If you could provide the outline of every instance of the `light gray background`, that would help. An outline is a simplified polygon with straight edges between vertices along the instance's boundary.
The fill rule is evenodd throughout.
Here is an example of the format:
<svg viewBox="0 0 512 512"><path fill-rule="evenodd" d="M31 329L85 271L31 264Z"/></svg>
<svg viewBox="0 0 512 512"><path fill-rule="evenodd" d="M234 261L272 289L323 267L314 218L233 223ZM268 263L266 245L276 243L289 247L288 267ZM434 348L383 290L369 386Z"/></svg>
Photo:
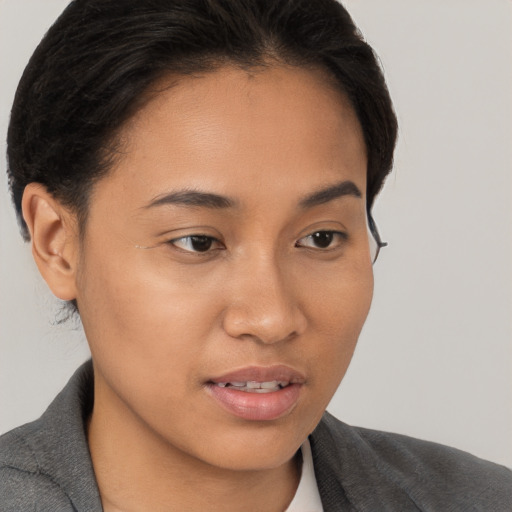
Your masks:
<svg viewBox="0 0 512 512"><path fill-rule="evenodd" d="M375 215L384 238L390 242L376 266L376 290L373 308L348 373L329 409L348 423L408 434L458 447L485 458L512 466L512 176L512 1L506 0L349 0L345 4L382 60L399 117L400 135L395 170L376 206ZM5 164L2 156L0 196L0 433L38 416L88 353L83 334L72 325L52 326L58 306L38 276L27 245L22 243L6 189ZM2 154L10 105L23 67L43 34L68 0L0 0L0 134Z"/></svg>

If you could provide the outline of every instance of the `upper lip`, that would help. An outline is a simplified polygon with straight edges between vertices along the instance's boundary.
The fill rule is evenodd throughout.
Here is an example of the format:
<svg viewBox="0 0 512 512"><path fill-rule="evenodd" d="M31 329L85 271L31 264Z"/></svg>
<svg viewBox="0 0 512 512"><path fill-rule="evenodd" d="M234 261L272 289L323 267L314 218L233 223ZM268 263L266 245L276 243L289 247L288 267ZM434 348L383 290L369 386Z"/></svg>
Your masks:
<svg viewBox="0 0 512 512"><path fill-rule="evenodd" d="M305 377L298 371L285 365L273 365L268 367L258 366L251 366L232 371L217 377L210 379L209 382L217 383L236 382L268 382L275 381L295 383L301 384L305 382Z"/></svg>

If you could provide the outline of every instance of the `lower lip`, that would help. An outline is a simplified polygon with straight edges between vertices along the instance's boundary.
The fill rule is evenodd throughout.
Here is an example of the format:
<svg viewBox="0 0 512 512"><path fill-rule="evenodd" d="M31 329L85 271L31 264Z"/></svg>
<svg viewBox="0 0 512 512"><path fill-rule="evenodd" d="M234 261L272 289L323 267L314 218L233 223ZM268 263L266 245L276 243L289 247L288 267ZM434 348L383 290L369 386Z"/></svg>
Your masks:
<svg viewBox="0 0 512 512"><path fill-rule="evenodd" d="M278 419L290 412L295 407L300 395L301 384L291 384L280 390L267 393L253 393L241 391L228 387L221 387L211 383L206 386L213 397L222 408L234 415L247 420L258 421L266 421Z"/></svg>

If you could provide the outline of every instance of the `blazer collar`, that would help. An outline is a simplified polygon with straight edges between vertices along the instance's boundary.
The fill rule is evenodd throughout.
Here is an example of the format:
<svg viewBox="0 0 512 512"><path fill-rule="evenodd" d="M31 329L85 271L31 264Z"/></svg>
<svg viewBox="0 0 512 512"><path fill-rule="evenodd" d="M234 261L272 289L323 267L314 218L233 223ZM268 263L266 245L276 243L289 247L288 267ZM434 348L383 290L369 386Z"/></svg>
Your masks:
<svg viewBox="0 0 512 512"><path fill-rule="evenodd" d="M86 421L92 409L93 399L93 373L92 362L88 361L77 370L66 386L57 396L39 420L31 424L31 435L27 437L35 454L41 472L51 476L54 481L59 485L73 503L74 508L78 511L101 511L102 507L98 488L93 469L85 431Z"/></svg>
<svg viewBox="0 0 512 512"><path fill-rule="evenodd" d="M405 479L398 481L394 470L389 467L361 434L362 430L350 426L325 413L321 421L310 437L316 477L325 512L333 512L341 510L364 512L384 511L416 511L420 509L407 492Z"/></svg>

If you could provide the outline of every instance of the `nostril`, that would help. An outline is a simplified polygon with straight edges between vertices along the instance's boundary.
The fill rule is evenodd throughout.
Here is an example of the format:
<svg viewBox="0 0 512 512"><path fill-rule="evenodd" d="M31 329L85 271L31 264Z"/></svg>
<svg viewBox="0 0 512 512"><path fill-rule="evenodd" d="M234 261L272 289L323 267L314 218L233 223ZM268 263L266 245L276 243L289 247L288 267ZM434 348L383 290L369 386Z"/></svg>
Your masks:
<svg viewBox="0 0 512 512"><path fill-rule="evenodd" d="M230 336L239 339L251 340L263 344L271 344L289 342L299 336L299 331L293 323L298 323L290 315L286 319L280 318L274 315L270 316L252 316L246 313L231 310L225 314L223 321L223 326L226 333Z"/></svg>

